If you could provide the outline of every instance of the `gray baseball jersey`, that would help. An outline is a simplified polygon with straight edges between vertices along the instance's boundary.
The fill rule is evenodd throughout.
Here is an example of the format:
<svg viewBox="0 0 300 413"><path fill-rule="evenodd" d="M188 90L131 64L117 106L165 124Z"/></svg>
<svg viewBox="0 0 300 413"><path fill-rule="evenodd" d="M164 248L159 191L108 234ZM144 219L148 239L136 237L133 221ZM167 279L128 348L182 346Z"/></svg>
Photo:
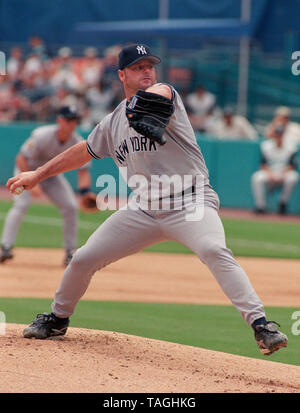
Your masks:
<svg viewBox="0 0 300 413"><path fill-rule="evenodd" d="M197 176L203 177L204 191L204 201L206 205L217 209L219 205L218 197L209 184L209 175L200 149L182 101L178 93L172 88L175 110L166 129L167 144L161 146L137 133L134 129L129 127L125 112L126 100L121 102L112 114L105 117L96 127L89 136L87 140L87 149L92 156L99 159L107 157L112 157L122 173L123 167L126 167L127 175L127 181L130 187L130 180L132 176L138 174L143 176L148 180L144 188L138 187L141 200L140 204L143 209L148 209L150 195L152 201L164 196L164 191L170 188L161 188L162 176L169 177L177 176L184 177L191 177L192 183L190 179L182 180L183 191L189 186L196 184L195 180ZM187 184L183 185L186 180Z"/></svg>
<svg viewBox="0 0 300 413"><path fill-rule="evenodd" d="M34 129L30 136L23 144L20 151L26 158L30 170L34 170L69 148L83 140L81 136L75 132L71 136L66 142L60 142L57 136L58 125L46 125ZM86 164L81 168L89 168L91 164Z"/></svg>
<svg viewBox="0 0 300 413"><path fill-rule="evenodd" d="M244 320L250 325L257 319L265 316L263 307L246 274L234 258L231 252L226 246L224 230L218 214L219 200L209 183L208 172L181 99L177 92L173 90L175 110L165 131L167 142L164 146L160 146L136 133L129 125L125 112L126 101L122 101L113 113L104 118L87 138L87 149L92 156L99 159L111 156L120 169L127 167L128 182L135 173L145 177L145 187L140 192L146 207L148 206L147 184L155 185L152 180L152 176L191 175L195 177L199 175L203 178L204 188L204 212L200 219L194 221L186 220L186 208L155 213L153 210L122 208L113 214L91 235L86 244L77 250L65 272L52 304L52 311L59 317L69 317L74 311L76 304L84 294L94 273L112 262L139 251L153 244L168 240L173 240L181 243L190 249L208 266L225 293L240 312ZM159 191L156 187L152 197L160 197Z"/></svg>

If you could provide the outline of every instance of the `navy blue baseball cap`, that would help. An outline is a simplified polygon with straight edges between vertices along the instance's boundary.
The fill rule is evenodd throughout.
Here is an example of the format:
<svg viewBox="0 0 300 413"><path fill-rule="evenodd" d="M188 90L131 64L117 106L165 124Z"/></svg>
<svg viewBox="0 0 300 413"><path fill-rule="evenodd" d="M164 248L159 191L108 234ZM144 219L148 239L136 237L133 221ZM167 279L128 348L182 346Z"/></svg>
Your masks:
<svg viewBox="0 0 300 413"><path fill-rule="evenodd" d="M119 69L122 70L127 67L132 65L141 60L146 58L153 62L155 64L159 64L161 61L161 59L153 54L148 46L144 44L135 44L124 47L119 54Z"/></svg>
<svg viewBox="0 0 300 413"><path fill-rule="evenodd" d="M75 105L65 105L60 108L58 112L58 115L66 119L71 120L78 120L80 119L80 115Z"/></svg>

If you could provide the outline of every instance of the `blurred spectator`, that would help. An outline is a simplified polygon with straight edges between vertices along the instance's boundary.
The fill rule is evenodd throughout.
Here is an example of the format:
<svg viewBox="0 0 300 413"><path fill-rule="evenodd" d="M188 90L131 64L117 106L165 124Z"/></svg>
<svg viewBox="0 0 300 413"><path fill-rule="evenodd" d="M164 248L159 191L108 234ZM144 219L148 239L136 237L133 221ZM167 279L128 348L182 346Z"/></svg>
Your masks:
<svg viewBox="0 0 300 413"><path fill-rule="evenodd" d="M50 100L51 112L56 113L61 106L67 106L74 105L80 110L81 114L81 117L84 110L84 106L81 101L83 95L79 92L73 92L68 89L69 88L59 87L50 98Z"/></svg>
<svg viewBox="0 0 300 413"><path fill-rule="evenodd" d="M186 103L190 121L195 131L206 132L209 127L211 120L215 118L216 114L215 112L216 108L216 97L211 93L205 89L202 85L198 85L195 90L191 93L187 94L185 98L185 103Z"/></svg>
<svg viewBox="0 0 300 413"><path fill-rule="evenodd" d="M103 82L98 82L100 83L86 90L86 98L89 109L88 116L84 122L83 127L86 129L92 128L99 122L108 114L111 112L111 105L114 98L114 92L113 88L108 88L104 89Z"/></svg>
<svg viewBox="0 0 300 413"><path fill-rule="evenodd" d="M285 106L281 106L276 109L273 120L271 122L265 129L265 136L268 138L272 137L275 128L280 124L285 126L284 140L291 143L300 144L300 124L291 121L291 109Z"/></svg>
<svg viewBox="0 0 300 413"><path fill-rule="evenodd" d="M79 91L81 87L81 83L78 76L74 71L73 65L72 52L71 48L67 47L64 47L58 50L58 58L55 63L56 63L56 69L50 81L51 85L57 89L63 88L72 91Z"/></svg>
<svg viewBox="0 0 300 413"><path fill-rule="evenodd" d="M15 47L11 49L9 59L8 57L7 66L7 76L8 74L10 80L14 81L20 74L23 66L23 53L21 48L19 47Z"/></svg>
<svg viewBox="0 0 300 413"><path fill-rule="evenodd" d="M106 50L104 54L104 66L102 76L103 87L105 88L110 87L114 80L119 79L118 76L118 56L121 50L121 46L114 46L107 49Z"/></svg>
<svg viewBox="0 0 300 413"><path fill-rule="evenodd" d="M222 116L215 122L210 126L209 133L220 139L226 139L235 140L240 139L255 140L258 138L258 134L254 127L250 123L244 116L236 115L231 107L225 108Z"/></svg>
<svg viewBox="0 0 300 413"><path fill-rule="evenodd" d="M52 60L52 66L50 72L51 73L50 80L51 85L57 90L60 89L66 89L70 91L77 91L81 88L81 83L78 76L74 70L74 60L72 55L73 53L71 47L61 47L58 51L57 57Z"/></svg>
<svg viewBox="0 0 300 413"><path fill-rule="evenodd" d="M30 50L30 54L33 54L39 56L40 60L43 62L47 60L49 58L48 53L46 46L44 42L39 36L33 35L34 36L30 36L29 41Z"/></svg>
<svg viewBox="0 0 300 413"><path fill-rule="evenodd" d="M22 71L22 77L28 77L32 76L37 75L42 72L43 68L43 63L39 54L37 53L32 52L26 60Z"/></svg>
<svg viewBox="0 0 300 413"><path fill-rule="evenodd" d="M43 41L37 36L31 36L29 40L30 51L25 58L21 48L15 47L11 49L7 65L7 75L0 77L0 121L4 122L16 120L30 120L46 122L54 120L58 107L62 105L76 104L80 109L84 117L89 117L90 107L90 100L95 101L95 94L91 93L87 96L86 91L91 88L97 88L102 79L103 59L98 57L98 51L92 47L86 48L81 56L74 57L71 47L61 47L54 58L50 58ZM110 83L109 88L113 90Z"/></svg>
<svg viewBox="0 0 300 413"><path fill-rule="evenodd" d="M50 61L51 62L47 62L48 71L51 78L60 71L60 69L65 67L67 66L72 69L73 69L73 55L72 57L73 52L71 48L65 46L60 48L57 52L57 55L53 57Z"/></svg>
<svg viewBox="0 0 300 413"><path fill-rule="evenodd" d="M7 86L9 87L0 89L0 122L10 122L14 120L26 120L30 119L30 101L18 93L21 87L21 81L15 81Z"/></svg>
<svg viewBox="0 0 300 413"><path fill-rule="evenodd" d="M98 52L96 48L92 47L89 47L84 50L84 55L83 59L80 59L80 66L79 70L80 76L82 82L86 88L93 87L99 84L102 76L103 67L103 63L98 57Z"/></svg>
<svg viewBox="0 0 300 413"><path fill-rule="evenodd" d="M256 209L255 213L265 213L266 209L265 188L269 192L281 186L282 190L279 199L278 214L286 214L287 210L287 205L293 190L299 178L296 162L297 146L293 144L284 141L285 125L278 125L273 131L269 139L265 140L261 143L261 165L260 170L254 173L251 178L252 188Z"/></svg>

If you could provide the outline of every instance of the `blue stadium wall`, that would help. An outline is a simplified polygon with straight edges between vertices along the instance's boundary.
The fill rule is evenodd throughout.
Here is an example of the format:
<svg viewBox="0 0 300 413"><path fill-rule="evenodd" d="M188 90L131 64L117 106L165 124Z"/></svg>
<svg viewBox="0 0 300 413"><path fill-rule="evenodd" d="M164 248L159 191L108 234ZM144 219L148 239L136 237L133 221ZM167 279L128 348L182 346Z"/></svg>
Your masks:
<svg viewBox="0 0 300 413"><path fill-rule="evenodd" d="M159 12L159 0L144 1L138 0L57 0L46 1L34 0L0 0L0 43L26 43L30 36L34 34L42 37L47 43L58 45L69 43L80 42L80 38L74 39L70 34L78 22L99 22L150 19L157 19ZM300 0L252 0L252 21L254 37L265 51L278 52L284 49L286 41L286 35L291 32L296 33L295 44L299 44L300 39L299 30ZM216 0L212 1L204 0L169 0L170 7L169 18L239 18L241 0ZM110 39L98 38L98 46L110 45ZM192 47L191 38L188 45Z"/></svg>
<svg viewBox="0 0 300 413"><path fill-rule="evenodd" d="M205 159L210 175L211 185L218 194L221 202L221 207L248 209L253 209L253 199L251 191L250 179L252 174L259 168L260 157L259 142L236 141L221 141L214 139L209 139L198 135L197 140ZM4 125L0 126L0 138L3 143L0 155L0 185L5 185L7 179L13 175L14 163L15 158L22 144L29 136L36 124L26 124L17 124ZM115 177L117 184L117 192L119 185L119 176L118 169L111 158L99 160L93 159L91 172L92 176L93 189L96 193L100 191L104 188L97 188L96 183L98 176L105 174L109 174ZM296 214L300 214L300 183L298 183L290 202L289 212ZM277 207L278 192L268 195L268 206L270 210L275 212ZM77 190L77 175L75 171L70 171L66 175L74 189ZM85 139L88 134L86 132L81 134Z"/></svg>

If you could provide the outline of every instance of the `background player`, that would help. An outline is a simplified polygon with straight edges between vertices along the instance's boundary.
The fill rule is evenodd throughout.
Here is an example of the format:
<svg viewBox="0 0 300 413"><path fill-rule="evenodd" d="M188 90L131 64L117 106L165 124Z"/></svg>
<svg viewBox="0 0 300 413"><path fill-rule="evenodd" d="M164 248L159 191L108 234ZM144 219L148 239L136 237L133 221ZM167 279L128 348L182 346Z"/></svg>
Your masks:
<svg viewBox="0 0 300 413"><path fill-rule="evenodd" d="M24 337L43 339L55 335L64 335L69 325L69 318L73 313L78 302L85 292L94 273L105 266L121 258L137 252L153 244L167 240L175 240L187 246L207 265L226 294L240 313L246 323L254 329L256 341L262 353L269 354L287 345L287 337L279 331L274 323L267 322L263 306L244 271L234 258L231 252L226 246L224 230L218 214L219 202L218 197L209 184L208 171L180 96L172 87L164 84L157 84L155 67L160 61L146 45L132 45L124 48L119 55L119 77L123 85L126 97L113 112L102 120L90 134L86 143L82 142L57 157L35 171L23 173L8 180L7 187L13 192L21 185L28 189L56 174L79 167L90 161L92 157L102 158L111 156L119 167L127 167L128 181L138 173L147 180L147 185L139 190L139 205L133 197L128 206L114 213L93 233L84 246L78 249L66 270L54 300L51 314L39 314L31 325L24 330ZM190 221L186 219L187 211L196 206L195 199L197 188L194 183L179 193L166 194L174 207L184 199L183 209L155 210L147 208L150 184L151 201L164 198L152 178L163 174L184 176L190 174L195 182L197 176L203 177L204 205L204 213L201 219ZM158 141L162 142L160 131L167 143L159 146ZM137 129L146 131L144 135L137 133ZM141 143L137 146L133 144L137 139ZM119 152L122 147L122 158ZM165 131L162 125L167 125Z"/></svg>
<svg viewBox="0 0 300 413"><path fill-rule="evenodd" d="M281 192L279 198L278 213L282 215L286 214L287 210L287 206L295 186L299 179L299 174L297 171L297 163L296 161L298 149L297 145L284 139L285 125L279 124L270 134L269 139L265 140L260 144L261 154L261 165L260 170L255 172L251 178L252 189L256 208L255 213L266 213L266 188L270 191L276 188L280 188Z"/></svg>
<svg viewBox="0 0 300 413"><path fill-rule="evenodd" d="M32 201L32 197L38 197L43 192L47 195L52 202L59 208L63 218L63 228L65 255L64 265L68 264L77 245L77 200L75 194L66 178L62 175L58 175L50 178L41 183L36 185L29 191L25 191L20 195L14 195L14 203L7 216L4 225L2 236L2 246L0 258L0 262L4 262L9 259L13 258L12 248L15 242L20 225L25 214ZM23 172L35 169L48 161L72 146L83 140L81 136L75 132L80 116L77 110L74 106L63 106L59 111L57 118L56 124L38 127L34 130L29 138L22 146L16 159L15 169L15 173ZM90 164L87 164L78 169L78 186L80 194L86 194L89 190L91 181L89 172Z"/></svg>

